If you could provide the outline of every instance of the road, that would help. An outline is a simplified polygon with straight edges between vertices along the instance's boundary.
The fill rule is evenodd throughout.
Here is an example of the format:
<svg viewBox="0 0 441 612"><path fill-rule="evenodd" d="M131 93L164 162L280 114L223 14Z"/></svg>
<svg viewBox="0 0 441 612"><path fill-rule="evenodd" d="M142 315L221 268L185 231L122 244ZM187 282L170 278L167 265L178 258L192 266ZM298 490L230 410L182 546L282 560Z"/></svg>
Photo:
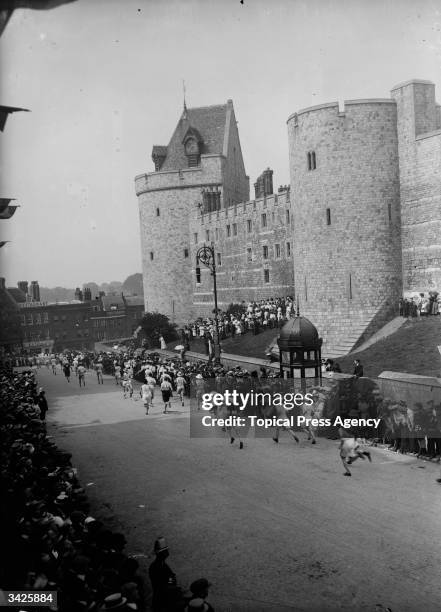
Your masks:
<svg viewBox="0 0 441 612"><path fill-rule="evenodd" d="M193 439L189 437L189 409L172 402L172 413L164 416L158 396L151 414L146 416L139 396L124 400L120 389L109 376L99 386L93 373L87 375L85 388L79 388L75 378L68 384L59 371L57 376L43 368L36 372L49 400L49 430L59 445L70 451L91 501L93 514L104 518L111 528L125 532L129 553L137 556L144 569L153 560L152 549L155 538L164 534L170 545L170 565L184 586L204 575L212 584L209 600L218 612L381 610L390 607L393 612L439 611L441 599L440 561L441 487L435 482L440 466L376 448L372 449L373 463L359 461L352 466L353 478L343 478L336 441L322 439L313 447L304 438L298 446L283 433L278 445L267 439L247 439L243 450L225 438Z"/></svg>

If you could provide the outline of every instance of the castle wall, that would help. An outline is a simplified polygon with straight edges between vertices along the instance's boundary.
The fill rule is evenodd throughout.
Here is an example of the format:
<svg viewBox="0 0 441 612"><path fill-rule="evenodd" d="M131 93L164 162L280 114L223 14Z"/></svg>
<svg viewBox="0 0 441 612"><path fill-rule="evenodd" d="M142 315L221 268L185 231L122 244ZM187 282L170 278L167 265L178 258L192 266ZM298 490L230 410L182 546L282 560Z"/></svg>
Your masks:
<svg viewBox="0 0 441 612"><path fill-rule="evenodd" d="M292 212L289 191L238 204L213 213L203 214L199 211L190 218L192 276L193 310L204 316L211 315L214 307L213 292L213 280L208 270L201 265L201 283L197 285L195 272L196 252L205 243L214 243L217 258L220 253L221 265L217 265L218 308L226 309L229 304L275 296L294 295L292 227ZM264 257L264 245L268 248L267 260ZM264 270L268 270L269 282L266 282ZM262 215L266 215L266 227L262 219ZM227 232L227 226L230 226L230 237Z"/></svg>
<svg viewBox="0 0 441 612"><path fill-rule="evenodd" d="M190 237L188 219L197 208L197 204L201 199L201 186L221 186L222 182L223 159L219 156L202 156L201 166L174 172L159 172L140 175L135 180L136 192L138 196L141 234L141 247L145 308L146 312L157 311L168 316L174 322L180 324L188 321L193 317L192 304L193 300L191 278Z"/></svg>
<svg viewBox="0 0 441 612"><path fill-rule="evenodd" d="M346 102L342 113L336 103L306 109L291 116L288 121L291 185L294 219L293 241L296 294L300 301L301 314L309 318L317 327L324 340L324 353L328 354L345 337L375 319L377 326L382 325L390 315L400 297L402 288L398 148L396 125L396 104L390 100L361 100ZM310 169L310 152L314 152L315 169Z"/></svg>
<svg viewBox="0 0 441 612"><path fill-rule="evenodd" d="M239 201L249 198L249 180L245 173L238 132L232 101L227 102L225 123L222 127L223 137L219 153L201 154L199 166L141 174L135 178L135 186L139 204L142 261L145 307L145 311L157 311L166 315L177 324L186 323L200 314L193 292L195 277L196 246L192 238L196 230L190 228L190 219L199 212L202 201L202 190L218 189L224 214L233 214L225 209ZM179 150L173 152L179 160Z"/></svg>
<svg viewBox="0 0 441 612"><path fill-rule="evenodd" d="M414 80L397 86L391 92L397 104L397 115L399 146L403 265L404 292L426 292L431 289L441 291L441 139L440 108L435 101L435 86L427 81Z"/></svg>

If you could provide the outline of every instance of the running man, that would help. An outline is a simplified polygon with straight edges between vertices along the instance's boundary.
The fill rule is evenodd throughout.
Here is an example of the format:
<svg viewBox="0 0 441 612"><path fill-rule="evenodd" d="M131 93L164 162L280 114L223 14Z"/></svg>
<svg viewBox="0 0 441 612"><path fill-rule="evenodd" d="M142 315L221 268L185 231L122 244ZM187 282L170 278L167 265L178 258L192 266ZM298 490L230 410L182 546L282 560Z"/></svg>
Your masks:
<svg viewBox="0 0 441 612"><path fill-rule="evenodd" d="M167 404L169 408L171 408L171 404L170 399L172 396L172 385L170 381L168 376L164 376L163 380L160 387L163 399L164 405L164 414L167 414Z"/></svg>
<svg viewBox="0 0 441 612"><path fill-rule="evenodd" d="M103 384L103 365L101 361L98 361L95 365L96 372L97 376L98 384Z"/></svg>
<svg viewBox="0 0 441 612"><path fill-rule="evenodd" d="M133 388L132 381L128 374L126 372L124 375L122 384L123 388L123 395L125 400L128 392L130 398L132 398L133 394Z"/></svg>
<svg viewBox="0 0 441 612"><path fill-rule="evenodd" d="M355 437L347 437L349 433L340 427L339 430L339 434L341 438L339 449L340 449L340 455L345 471L344 475L350 477L351 473L348 467L352 463L359 458L365 460L367 457L370 463L372 461L370 452L366 451L362 451L362 448Z"/></svg>
<svg viewBox="0 0 441 612"><path fill-rule="evenodd" d="M84 386L85 388L85 375L86 371L85 367L81 364L77 366L77 374L79 382L79 387Z"/></svg>
<svg viewBox="0 0 441 612"><path fill-rule="evenodd" d="M152 395L152 400L151 404L153 407L154 392L156 384L156 379L152 376L151 372L145 374L146 384L150 387Z"/></svg>
<svg viewBox="0 0 441 612"><path fill-rule="evenodd" d="M146 410L146 415L150 414L149 413L149 410L151 406L153 397L151 387L146 383L145 383L141 386L140 393L140 394L142 398L144 406Z"/></svg>
<svg viewBox="0 0 441 612"><path fill-rule="evenodd" d="M185 383L185 379L183 376L182 372L178 372L178 374L176 380L176 389L177 393L180 398L181 402L181 405L184 406L184 401Z"/></svg>
<svg viewBox="0 0 441 612"><path fill-rule="evenodd" d="M71 372L69 362L66 361L64 365L63 366L63 371L67 381L69 384L70 380Z"/></svg>

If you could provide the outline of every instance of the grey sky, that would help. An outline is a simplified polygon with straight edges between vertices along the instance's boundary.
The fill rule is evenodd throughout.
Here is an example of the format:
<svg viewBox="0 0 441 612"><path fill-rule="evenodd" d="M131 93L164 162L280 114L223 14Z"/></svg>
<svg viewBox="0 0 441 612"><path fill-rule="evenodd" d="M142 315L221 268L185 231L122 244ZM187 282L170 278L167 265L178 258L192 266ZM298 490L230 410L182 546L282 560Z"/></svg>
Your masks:
<svg viewBox="0 0 441 612"><path fill-rule="evenodd" d="M182 109L182 78L186 81L188 107L218 104L233 98L246 168L251 184L266 166L273 168L275 187L289 182L286 118L298 109L335 100L389 96L393 85L411 78L431 79L437 85L437 98L441 102L441 15L439 2L407 0L264 1L254 0L194 0L184 1L81 0L50 11L16 10L0 41L1 73L0 103L28 108L33 112L12 114L1 137L1 197L16 197L21 207L12 219L0 224L0 240L12 240L0 252L1 271L10 286L23 279L38 280L44 286L76 286L85 281L123 280L128 274L141 270L137 199L134 192L134 175L154 170L150 157L152 144L168 144Z"/></svg>

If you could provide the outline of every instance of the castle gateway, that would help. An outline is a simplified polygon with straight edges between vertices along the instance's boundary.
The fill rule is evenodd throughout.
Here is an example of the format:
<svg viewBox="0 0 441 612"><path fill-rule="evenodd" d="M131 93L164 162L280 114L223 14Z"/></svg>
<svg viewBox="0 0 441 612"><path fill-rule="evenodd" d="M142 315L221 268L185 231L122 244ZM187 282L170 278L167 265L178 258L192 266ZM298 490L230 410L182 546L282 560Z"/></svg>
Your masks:
<svg viewBox="0 0 441 612"><path fill-rule="evenodd" d="M205 243L214 243L218 276L219 307L224 308L230 303L293 294L300 300L301 312L313 322L324 340L324 355L337 355L346 353L398 313L397 304L403 294L441 289L441 108L435 101L434 85L430 81L413 80L394 87L391 99L347 100L341 108L337 102L300 110L288 118L290 185L273 194L272 171L267 168L255 182L255 200L249 201L249 179L246 175L232 101L222 105L184 110L168 146L153 146L154 172L137 176L135 182L139 202L145 305L146 311L161 311L177 323L184 323L196 317L210 315L214 309L210 271L202 269L199 284L195 274L197 249Z"/></svg>

